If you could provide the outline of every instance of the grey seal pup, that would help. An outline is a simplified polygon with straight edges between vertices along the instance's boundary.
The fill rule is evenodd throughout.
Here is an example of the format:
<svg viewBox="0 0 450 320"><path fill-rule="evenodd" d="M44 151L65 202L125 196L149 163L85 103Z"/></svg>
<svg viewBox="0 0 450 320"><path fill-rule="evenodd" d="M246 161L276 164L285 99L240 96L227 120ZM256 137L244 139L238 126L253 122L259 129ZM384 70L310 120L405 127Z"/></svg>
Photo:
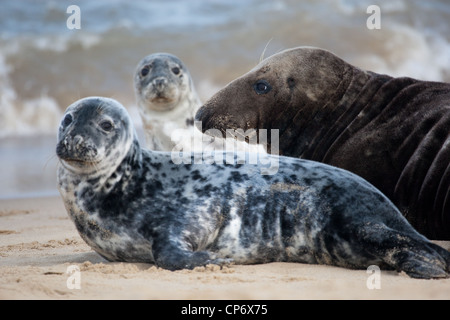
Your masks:
<svg viewBox="0 0 450 320"><path fill-rule="evenodd" d="M256 143L246 144L237 139L234 142L231 136L228 141L217 135L213 137L205 135L194 126L194 117L197 110L202 104L189 71L185 64L178 57L168 53L154 53L143 58L139 63L135 71L134 84L136 98L145 133L146 147L154 151L197 152L202 152L208 149L234 151L232 150L265 153L264 147Z"/></svg>
<svg viewBox="0 0 450 320"><path fill-rule="evenodd" d="M419 278L440 278L449 276L450 253L418 233L385 196L365 180L347 171L321 163L299 159L265 154L259 156L278 160L278 173L270 175L261 173L261 164L247 164L248 153L234 153L234 163L211 163L205 154L202 163L173 164L170 153L147 150L140 147L133 125L125 108L115 100L98 97L89 97L77 101L68 107L59 127L56 153L60 161L57 177L59 190L68 213L83 240L102 256L111 261L146 262L171 270L202 266L210 263L222 265L233 261L239 264L253 264L280 261L334 265L349 268L366 268L371 264L406 272L409 276Z"/></svg>
<svg viewBox="0 0 450 320"><path fill-rule="evenodd" d="M420 232L431 239L450 240L450 83L423 81L405 77L397 78L362 70L344 61L329 51L308 47L300 47L281 52L266 59L249 72L233 81L217 93L198 111L196 120L203 121L202 131L213 129L221 130L232 128L279 129L279 154L322 162L351 171L364 178L385 194L397 206L412 225Z"/></svg>
<svg viewBox="0 0 450 320"><path fill-rule="evenodd" d="M195 113L201 105L200 99L195 89L194 84L188 69L182 61L177 57L168 53L155 53L145 57L141 60L136 68L134 76L134 82L135 94L142 121L146 139L146 145L149 149L161 151L171 151L176 144L171 138L175 130L186 129L193 129L194 119Z"/></svg>

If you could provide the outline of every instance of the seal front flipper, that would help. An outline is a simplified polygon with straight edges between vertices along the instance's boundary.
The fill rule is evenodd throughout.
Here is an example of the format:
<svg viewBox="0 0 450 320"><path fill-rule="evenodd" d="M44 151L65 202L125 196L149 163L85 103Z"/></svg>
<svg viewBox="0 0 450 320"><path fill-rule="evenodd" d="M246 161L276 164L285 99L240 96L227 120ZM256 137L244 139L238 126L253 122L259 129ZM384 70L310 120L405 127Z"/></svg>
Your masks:
<svg viewBox="0 0 450 320"><path fill-rule="evenodd" d="M204 266L211 264L222 266L231 264L234 260L228 259L217 258L215 254L204 251L193 251L182 249L184 244L175 245L176 241L165 240L159 239L158 241L154 241L153 249L153 255L157 266L172 271L184 269L194 269L195 267Z"/></svg>
<svg viewBox="0 0 450 320"><path fill-rule="evenodd" d="M233 259L223 259L219 258L217 259L213 258L211 254L205 251L189 252L190 251L176 250L167 248L161 252L154 252L155 260L157 266L166 269L173 271L177 270L186 269L194 269L195 267L204 266L211 264L222 266L229 265L233 263Z"/></svg>
<svg viewBox="0 0 450 320"><path fill-rule="evenodd" d="M399 271L403 271L411 277L424 279L441 278L446 278L450 277L450 252L434 244L417 233L409 233L392 229L381 223L374 224L366 222L363 226L357 229L358 241L364 243L364 247L368 253L375 255L388 265Z"/></svg>
<svg viewBox="0 0 450 320"><path fill-rule="evenodd" d="M211 264L220 266L221 267L225 266L229 266L233 264L234 264L234 260L230 258L214 258L216 259L209 260L207 264Z"/></svg>
<svg viewBox="0 0 450 320"><path fill-rule="evenodd" d="M211 260L210 255L206 252L202 251L196 252L192 252L180 250L176 250L167 248L167 249L160 252L154 252L155 261L157 266L172 271L184 269L193 269L199 266L205 266Z"/></svg>

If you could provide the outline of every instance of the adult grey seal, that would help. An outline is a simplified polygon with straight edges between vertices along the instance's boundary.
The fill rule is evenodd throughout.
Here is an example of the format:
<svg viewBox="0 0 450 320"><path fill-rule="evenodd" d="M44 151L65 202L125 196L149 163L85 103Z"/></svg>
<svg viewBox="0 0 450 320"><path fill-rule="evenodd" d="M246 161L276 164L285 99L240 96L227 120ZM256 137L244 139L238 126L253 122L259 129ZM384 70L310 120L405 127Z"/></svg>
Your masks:
<svg viewBox="0 0 450 320"><path fill-rule="evenodd" d="M195 111L200 107L201 102L195 89L193 81L187 68L179 58L171 54L165 53L156 53L147 56L140 61L135 71L134 80L135 93L146 137L146 145L150 150L171 151L176 144L171 138L175 130L180 129L193 129Z"/></svg>
<svg viewBox="0 0 450 320"><path fill-rule="evenodd" d="M351 171L367 180L394 202L409 221L417 230L432 239L450 240L450 84L417 80L410 78L396 78L362 70L347 63L330 52L317 48L301 47L284 51L266 59L245 75L233 81L217 93L198 111L196 120L203 121L203 131L213 128L220 130L240 128L269 129L279 129L279 154L322 162Z"/></svg>
<svg viewBox="0 0 450 320"><path fill-rule="evenodd" d="M201 164L173 164L170 152L157 152L140 148L132 123L124 107L114 100L90 96L68 106L59 128L56 152L60 160L58 171L58 186L67 211L81 236L93 249L108 260L153 263L163 268L174 270L205 265L230 263L250 264L280 261L327 264L350 268L366 268L370 265L392 268L418 278L435 278L448 277L450 269L450 253L418 233L384 195L363 179L347 171L317 162L265 154L260 156L276 159L279 163L278 173L273 175L260 174L261 164L252 165L244 161L248 154L235 154L235 164L213 163L204 158Z"/></svg>

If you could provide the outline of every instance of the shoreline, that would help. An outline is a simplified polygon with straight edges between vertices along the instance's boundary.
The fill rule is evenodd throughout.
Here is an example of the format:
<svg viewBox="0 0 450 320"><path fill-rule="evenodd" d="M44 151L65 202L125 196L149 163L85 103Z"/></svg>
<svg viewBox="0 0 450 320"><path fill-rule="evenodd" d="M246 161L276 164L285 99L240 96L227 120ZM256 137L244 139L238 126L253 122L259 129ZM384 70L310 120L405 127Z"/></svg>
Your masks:
<svg viewBox="0 0 450 320"><path fill-rule="evenodd" d="M193 299L232 299L236 300L247 299L289 300L310 299L450 299L450 279L434 280L421 280L409 278L406 274L393 271L380 270L380 289L369 289L367 284L372 273L365 270L352 270L331 266L281 262L258 265L234 265L221 269L216 266L208 266L191 270L169 271L158 268L151 264L133 263L115 263L107 262L83 242L66 213L62 200L58 197L0 199L0 299L160 299ZM71 277L70 268L78 268L80 279L80 289L68 288L67 281ZM437 243L449 250L450 241L438 241Z"/></svg>

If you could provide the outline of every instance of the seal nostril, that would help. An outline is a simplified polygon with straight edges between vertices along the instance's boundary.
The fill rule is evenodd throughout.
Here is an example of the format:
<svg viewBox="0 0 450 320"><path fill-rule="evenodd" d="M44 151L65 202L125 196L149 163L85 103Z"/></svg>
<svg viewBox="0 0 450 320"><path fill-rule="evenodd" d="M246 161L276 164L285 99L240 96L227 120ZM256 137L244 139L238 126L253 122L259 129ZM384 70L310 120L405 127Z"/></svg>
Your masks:
<svg viewBox="0 0 450 320"><path fill-rule="evenodd" d="M73 139L73 143L75 147L79 148L83 142L83 140L82 136L78 135L76 135Z"/></svg>
<svg viewBox="0 0 450 320"><path fill-rule="evenodd" d="M64 142L66 141L63 141L57 145L56 149L56 153L58 157L63 157L67 151L67 148Z"/></svg>
<svg viewBox="0 0 450 320"><path fill-rule="evenodd" d="M153 84L156 89L160 90L164 89L163 88L167 83L167 79L165 78L157 78L153 80Z"/></svg>

